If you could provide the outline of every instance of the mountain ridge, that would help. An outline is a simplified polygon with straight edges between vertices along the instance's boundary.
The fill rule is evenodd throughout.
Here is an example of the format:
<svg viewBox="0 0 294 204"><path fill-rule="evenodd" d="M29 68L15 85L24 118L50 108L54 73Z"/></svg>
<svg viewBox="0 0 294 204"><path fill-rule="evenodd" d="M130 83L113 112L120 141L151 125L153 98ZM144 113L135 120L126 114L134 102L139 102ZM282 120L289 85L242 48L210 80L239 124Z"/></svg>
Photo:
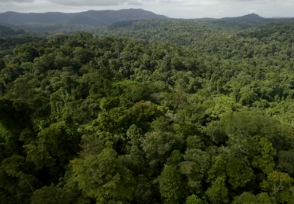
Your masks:
<svg viewBox="0 0 294 204"><path fill-rule="evenodd" d="M272 19L270 18L266 18L262 17L258 14L254 13L249 13L251 14L247 14L240 16L233 17L229 17L219 18L222 19L232 19L247 20L257 20L268 19Z"/></svg>
<svg viewBox="0 0 294 204"><path fill-rule="evenodd" d="M145 20L180 20L185 21L189 19L180 19L170 18L166 16L153 13L153 12L140 9L123 9L119 10L91 10L74 13L51 12L41 13L21 13L10 11L4 13L0 13L0 24L11 28L15 30L21 30L37 32L45 32L49 33L64 32L70 33L78 31L84 31L95 32L99 29L107 27L114 28L131 25L134 21ZM252 13L241 16L220 18L201 18L191 19L189 20L206 21L210 24L220 28L235 29L243 29L265 25L269 23L278 23L288 21L292 22L294 18L268 18L262 17L255 13Z"/></svg>
<svg viewBox="0 0 294 204"><path fill-rule="evenodd" d="M247 14L236 18L242 19L249 20L258 20L265 19L259 15L255 13L250 13L252 14Z"/></svg>
<svg viewBox="0 0 294 204"><path fill-rule="evenodd" d="M89 26L98 28L108 26L114 23L122 21L138 20L161 19L167 19L168 17L161 15L156 14L152 12L140 9L123 9L121 10L100 10L102 11L95 10L91 10L75 13L50 12L42 13L20 13L11 11L3 13L0 13L0 24L4 25L17 26L18 28L27 29L32 27L32 25L38 25L42 24L44 26L60 25L69 26Z"/></svg>

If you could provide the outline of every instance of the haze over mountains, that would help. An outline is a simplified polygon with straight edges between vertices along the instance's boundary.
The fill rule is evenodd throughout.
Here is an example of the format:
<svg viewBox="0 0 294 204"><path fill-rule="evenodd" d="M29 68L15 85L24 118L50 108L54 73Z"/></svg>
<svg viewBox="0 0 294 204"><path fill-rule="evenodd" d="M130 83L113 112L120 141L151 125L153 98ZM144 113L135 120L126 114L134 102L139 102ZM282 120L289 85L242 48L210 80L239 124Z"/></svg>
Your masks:
<svg viewBox="0 0 294 204"><path fill-rule="evenodd" d="M70 32L75 31L88 31L95 30L98 28L107 27L113 25L121 24L122 22L126 22L140 20L165 19L169 19L168 17L156 14L152 12L140 9L125 9L123 10L107 10L97 11L93 10L77 13L61 13L57 12L39 13L24 13L10 12L0 13L0 25L18 30L22 29L28 31L55 32L62 31L66 31ZM263 18L256 14L250 14L238 17L230 18L215 19L217 24L225 25L229 24L229 27L237 22L239 27L242 26L250 26L258 24L258 25L280 21L289 20L289 19L276 19ZM11 33L11 31L6 30L1 33Z"/></svg>
<svg viewBox="0 0 294 204"><path fill-rule="evenodd" d="M32 27L38 25L46 25L50 26L55 25L61 25L68 26L72 25L77 26L84 26L101 27L108 26L119 21L141 20L146 19L166 19L167 17L160 15L147 11L139 9L126 9L115 11L111 10L97 11L92 10L78 13L61 13L57 12L41 13L27 13L7 12L0 14L0 24L17 26L20 28L25 28Z"/></svg>

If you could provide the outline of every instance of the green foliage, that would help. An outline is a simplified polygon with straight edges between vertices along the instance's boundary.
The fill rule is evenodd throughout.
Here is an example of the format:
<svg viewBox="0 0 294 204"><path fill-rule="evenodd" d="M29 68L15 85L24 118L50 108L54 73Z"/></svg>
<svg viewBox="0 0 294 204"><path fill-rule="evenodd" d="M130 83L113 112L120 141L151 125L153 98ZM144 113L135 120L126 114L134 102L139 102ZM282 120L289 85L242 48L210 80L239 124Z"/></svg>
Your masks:
<svg viewBox="0 0 294 204"><path fill-rule="evenodd" d="M0 174L1 186L0 184L1 200L5 203L23 203L23 202L27 203L32 193L36 190L39 185L39 181L30 173L30 168L26 162L24 157L16 155L11 156L5 159L1 162L0 170Z"/></svg>
<svg viewBox="0 0 294 204"><path fill-rule="evenodd" d="M200 204L204 203L200 198L193 194L192 195L187 197L186 200L185 204Z"/></svg>
<svg viewBox="0 0 294 204"><path fill-rule="evenodd" d="M80 190L87 196L96 200L97 203L127 203L133 199L134 186L135 182L129 169L126 168L117 157L117 153L112 149L104 148L100 154L96 154L90 155L84 158L76 158L71 162L73 175L72 174L72 179L77 183Z"/></svg>
<svg viewBox="0 0 294 204"><path fill-rule="evenodd" d="M272 204L276 202L266 193L261 193L255 196L255 195L249 192L245 192L241 194L241 195L234 199L233 203L236 204L240 203L241 204L248 204L252 203L261 204Z"/></svg>
<svg viewBox="0 0 294 204"><path fill-rule="evenodd" d="M180 168L180 172L187 177L187 185L192 192L196 192L200 194L203 193L203 184L204 184L203 180L205 176L207 171L209 170L211 161L210 156L209 154L203 151L196 149L187 149L184 156L184 161L180 163L179 164Z"/></svg>
<svg viewBox="0 0 294 204"><path fill-rule="evenodd" d="M68 128L63 121L51 124L50 126L44 129L39 132L36 138L29 143L24 145L24 147L27 157L27 161L33 164L33 168L38 172L42 173L43 175L40 179L46 183L57 182L59 178L63 176L64 172L67 167L68 163L77 153L79 149L79 135Z"/></svg>
<svg viewBox="0 0 294 204"><path fill-rule="evenodd" d="M258 149L257 150L259 153L259 155L255 155L253 158L252 165L253 167L258 168L266 174L272 172L275 166L274 158L276 155L276 151L273 147L272 142L271 144L267 138L257 138Z"/></svg>
<svg viewBox="0 0 294 204"><path fill-rule="evenodd" d="M277 172L279 171L274 171L270 173L269 173L266 180L262 183L262 188L268 192L269 192L269 196L270 194L274 200L278 202L293 202L293 200L294 196L292 191L293 185L293 178L291 178L287 173Z"/></svg>
<svg viewBox="0 0 294 204"><path fill-rule="evenodd" d="M278 155L279 160L277 168L283 172L285 172L292 176L293 178L294 170L294 165L293 167L294 161L294 154L293 150L285 151L283 151L283 150L279 152Z"/></svg>
<svg viewBox="0 0 294 204"><path fill-rule="evenodd" d="M177 203L183 199L185 198L185 190L184 179L182 175L179 172L176 166L172 166L166 165L158 178L159 184L159 189L164 203Z"/></svg>
<svg viewBox="0 0 294 204"><path fill-rule="evenodd" d="M211 187L209 187L205 193L207 196L211 204L212 203L228 203L229 199L228 198L228 190L226 186L226 177L222 176L221 177L217 177L215 181L213 181Z"/></svg>
<svg viewBox="0 0 294 204"><path fill-rule="evenodd" d="M151 167L156 167L157 171L159 170L158 168L162 167L173 150L181 149L181 144L180 140L171 133L169 132L152 132L147 134L142 144L142 148L148 161L149 161L149 165L151 165Z"/></svg>
<svg viewBox="0 0 294 204"><path fill-rule="evenodd" d="M245 162L240 159L235 157L231 158L229 158L229 159L226 166L226 172L228 177L228 181L230 185L231 185L233 189L241 188L245 186L248 183L254 180L255 178L254 171L244 163Z"/></svg>
<svg viewBox="0 0 294 204"><path fill-rule="evenodd" d="M31 199L30 203L35 204L41 203L48 204L59 204L70 203L71 200L70 195L68 192L64 192L63 189L53 186L45 186L35 191L32 196Z"/></svg>
<svg viewBox="0 0 294 204"><path fill-rule="evenodd" d="M251 23L226 19L214 20L171 20L140 21L98 31L105 34L109 32L133 38L105 37L81 32L70 35L62 34L33 39L29 37L6 38L0 39L0 46L4 48L0 55L0 203L186 203L293 203L294 150L293 61L293 23L280 21L273 25L267 22Z"/></svg>

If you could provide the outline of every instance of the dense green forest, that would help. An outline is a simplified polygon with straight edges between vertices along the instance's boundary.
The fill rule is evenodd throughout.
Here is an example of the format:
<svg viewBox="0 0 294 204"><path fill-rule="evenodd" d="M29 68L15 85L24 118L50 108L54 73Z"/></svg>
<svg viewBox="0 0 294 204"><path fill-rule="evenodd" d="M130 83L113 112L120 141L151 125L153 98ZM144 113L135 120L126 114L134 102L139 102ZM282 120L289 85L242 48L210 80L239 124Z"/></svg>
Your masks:
<svg viewBox="0 0 294 204"><path fill-rule="evenodd" d="M70 35L60 33L41 37L21 36L0 38L0 46L5 48L0 55L0 203L65 204L153 203L184 204L255 203L259 204L294 203L294 35L294 23L290 21L264 22L242 21L230 19L170 20L148 20L118 23L95 33L78 32Z"/></svg>

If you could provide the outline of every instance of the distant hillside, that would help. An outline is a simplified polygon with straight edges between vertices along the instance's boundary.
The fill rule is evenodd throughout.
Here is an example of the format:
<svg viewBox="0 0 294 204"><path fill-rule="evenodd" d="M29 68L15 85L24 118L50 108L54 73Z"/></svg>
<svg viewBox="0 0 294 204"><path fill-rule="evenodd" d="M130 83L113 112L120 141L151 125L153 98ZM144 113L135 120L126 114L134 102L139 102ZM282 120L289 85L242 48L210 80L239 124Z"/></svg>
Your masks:
<svg viewBox="0 0 294 204"><path fill-rule="evenodd" d="M84 12L76 13L60 13L56 12L42 13L26 13L28 14L12 12L7 12L0 14L0 23L7 25L17 26L19 28L30 30L38 30L49 31L61 29L65 27L67 28L88 27L98 28L100 27L109 26L115 23L123 21L137 20L150 19L166 19L167 17L160 15L147 11L140 9L128 9L124 10L120 10L116 11L112 10L96 11L93 10Z"/></svg>
<svg viewBox="0 0 294 204"><path fill-rule="evenodd" d="M293 22L294 20L294 18L265 18L258 15L259 14L251 13L253 14L248 14L243 16L235 17L230 17L222 18L217 21L216 20L216 24L224 28L239 29L255 28L269 24L278 23Z"/></svg>
<svg viewBox="0 0 294 204"><path fill-rule="evenodd" d="M11 35L23 34L23 31L22 30L18 30L16 31L13 29L9 27L2 25L0 25L0 37L13 36Z"/></svg>
<svg viewBox="0 0 294 204"><path fill-rule="evenodd" d="M115 36L139 39L142 39L154 42L169 43L184 46L182 45L200 44L207 43L208 36L213 33L215 34L214 38L220 37L225 33L229 34L234 33L256 30L256 33L251 33L252 36L265 36L266 32L258 33L259 29L266 30L265 27L269 26L269 30L272 30L274 26L294 26L294 18L264 18L254 14L244 16L231 18L213 19L206 18L202 19L167 19L151 21L149 20L133 21L116 23L108 27L100 29L96 32L98 35L111 36Z"/></svg>
<svg viewBox="0 0 294 204"><path fill-rule="evenodd" d="M248 14L240 17L236 17L237 19L246 20L261 20L265 19L257 14L253 13L252 14Z"/></svg>

